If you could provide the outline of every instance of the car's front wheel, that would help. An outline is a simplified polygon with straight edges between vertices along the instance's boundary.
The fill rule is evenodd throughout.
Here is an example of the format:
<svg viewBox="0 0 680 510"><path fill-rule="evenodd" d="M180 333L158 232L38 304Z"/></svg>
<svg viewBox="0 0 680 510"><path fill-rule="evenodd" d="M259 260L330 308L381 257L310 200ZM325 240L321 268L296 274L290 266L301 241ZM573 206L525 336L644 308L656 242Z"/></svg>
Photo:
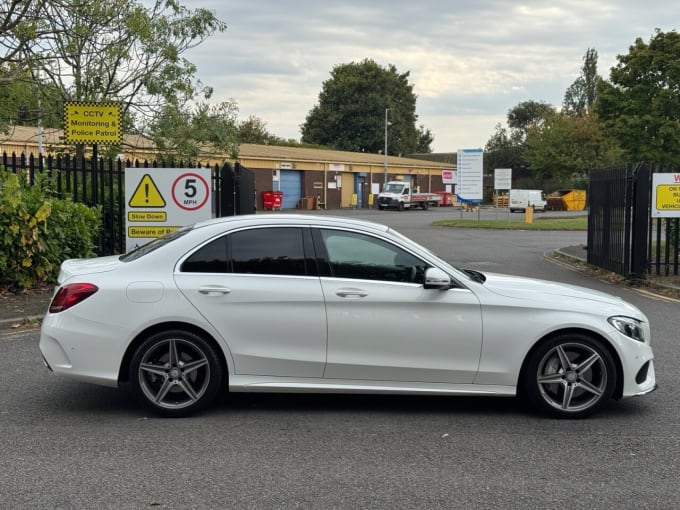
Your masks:
<svg viewBox="0 0 680 510"><path fill-rule="evenodd" d="M201 337L193 333L180 330L172 330L154 334L140 345L132 357L130 367L130 378L133 391L143 404L158 414L174 417L186 416L203 409L212 402L221 388L222 380L222 365L213 347Z"/></svg>
<svg viewBox="0 0 680 510"><path fill-rule="evenodd" d="M580 418L590 415L602 407L612 396L616 383L616 369L611 353L597 340L584 334L565 334L553 338L540 345L530 356L524 374L523 384L524 394L532 405L538 410L559 418Z"/></svg>

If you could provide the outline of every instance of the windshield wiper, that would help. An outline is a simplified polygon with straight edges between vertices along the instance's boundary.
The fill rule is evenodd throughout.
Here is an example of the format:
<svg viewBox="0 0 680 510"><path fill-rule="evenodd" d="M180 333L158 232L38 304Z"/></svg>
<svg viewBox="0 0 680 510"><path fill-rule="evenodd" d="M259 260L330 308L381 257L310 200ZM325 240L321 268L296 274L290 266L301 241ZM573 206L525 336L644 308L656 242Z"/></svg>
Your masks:
<svg viewBox="0 0 680 510"><path fill-rule="evenodd" d="M465 269L465 268L461 270L468 275L472 279L480 283L484 283L486 280L486 276L482 273L478 271L471 269Z"/></svg>

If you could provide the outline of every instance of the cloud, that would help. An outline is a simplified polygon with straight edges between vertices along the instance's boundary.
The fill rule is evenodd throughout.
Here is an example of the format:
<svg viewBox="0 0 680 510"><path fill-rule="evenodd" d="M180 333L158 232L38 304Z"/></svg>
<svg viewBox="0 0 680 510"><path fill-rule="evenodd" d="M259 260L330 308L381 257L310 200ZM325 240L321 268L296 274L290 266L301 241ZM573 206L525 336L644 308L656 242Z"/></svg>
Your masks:
<svg viewBox="0 0 680 510"><path fill-rule="evenodd" d="M665 0L655 2L562 0L551 2L526 0L521 3L491 0L473 1L420 0L323 2L303 0L280 1L254 0L249 2L184 0L186 8L211 8L229 27L189 53L188 58L198 66L199 79L215 88L214 100L235 99L243 118L253 114L265 121L270 132L282 137L299 139L299 129L335 65L371 58L383 66L394 64L399 72L410 72L410 80L418 97L417 110L419 121L435 135L434 149L443 151L464 146L483 147L498 122L504 123L507 111L521 101L534 98L560 106L565 90L579 75L583 56L589 47L599 51L599 73L607 78L618 54L625 54L638 36L648 41L655 29L673 30L666 22L669 12L676 12L675 3Z"/></svg>

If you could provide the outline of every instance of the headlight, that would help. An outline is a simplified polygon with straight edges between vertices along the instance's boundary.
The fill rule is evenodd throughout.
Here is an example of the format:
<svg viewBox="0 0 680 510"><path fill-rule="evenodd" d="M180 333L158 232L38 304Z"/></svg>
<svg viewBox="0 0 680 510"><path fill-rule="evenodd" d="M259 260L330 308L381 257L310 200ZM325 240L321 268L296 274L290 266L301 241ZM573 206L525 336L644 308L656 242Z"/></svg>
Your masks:
<svg viewBox="0 0 680 510"><path fill-rule="evenodd" d="M645 341L643 328L640 321L629 317L620 316L609 317L608 321L611 325L626 336L630 338L641 342Z"/></svg>

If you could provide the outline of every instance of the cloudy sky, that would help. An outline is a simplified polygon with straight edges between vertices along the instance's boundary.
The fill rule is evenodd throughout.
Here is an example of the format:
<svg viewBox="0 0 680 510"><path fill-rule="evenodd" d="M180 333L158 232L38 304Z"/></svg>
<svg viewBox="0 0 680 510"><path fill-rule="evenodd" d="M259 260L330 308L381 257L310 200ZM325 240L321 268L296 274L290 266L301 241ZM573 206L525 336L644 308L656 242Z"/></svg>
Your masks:
<svg viewBox="0 0 680 510"><path fill-rule="evenodd" d="M607 79L618 54L625 54L638 37L648 42L657 27L663 31L680 30L680 10L676 0L555 0L551 1L455 0L343 0L185 0L181 3L191 9L202 7L212 10L229 26L225 32L217 34L187 55L198 67L198 77L216 90L212 101L236 100L241 121L254 114L266 123L268 131L283 138L300 139L299 127L318 100L318 96L334 65L371 59L384 67L393 63L399 72L409 71L417 98L418 123L431 130L435 138L432 147L436 153L484 146L498 123L505 124L507 110L525 100L541 100L560 107L566 89L579 75L585 50L593 47L599 54L599 73Z"/></svg>

